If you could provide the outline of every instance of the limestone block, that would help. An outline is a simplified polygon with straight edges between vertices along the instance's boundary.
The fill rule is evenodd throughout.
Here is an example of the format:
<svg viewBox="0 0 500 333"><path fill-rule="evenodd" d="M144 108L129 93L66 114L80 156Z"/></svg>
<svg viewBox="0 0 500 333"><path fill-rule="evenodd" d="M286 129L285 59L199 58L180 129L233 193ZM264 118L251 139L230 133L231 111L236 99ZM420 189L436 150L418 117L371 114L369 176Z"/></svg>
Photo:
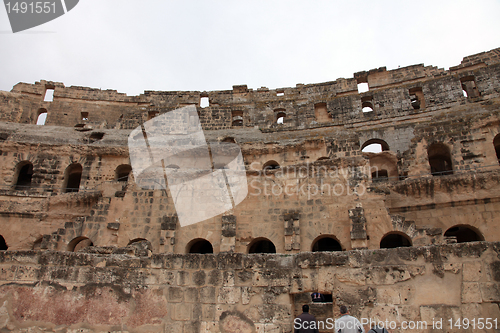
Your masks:
<svg viewBox="0 0 500 333"><path fill-rule="evenodd" d="M183 302L184 300L184 292L182 288L178 287L169 287L168 290L168 301L174 303Z"/></svg>
<svg viewBox="0 0 500 333"><path fill-rule="evenodd" d="M336 273L336 277L339 282L344 283L350 285L364 285L366 284L367 276L368 272L365 269L361 268L357 268L353 269L346 269L338 270Z"/></svg>
<svg viewBox="0 0 500 333"><path fill-rule="evenodd" d="M201 333L218 333L219 331L219 323L214 321L203 321L202 323L201 321L200 332Z"/></svg>
<svg viewBox="0 0 500 333"><path fill-rule="evenodd" d="M479 286L480 285L476 282L463 282L462 287L462 291L461 295L462 299L462 303L478 303L482 302L481 292Z"/></svg>
<svg viewBox="0 0 500 333"><path fill-rule="evenodd" d="M377 290L377 303L380 304L392 304L396 305L401 304L401 297L399 288L391 287L379 287L375 290Z"/></svg>
<svg viewBox="0 0 500 333"><path fill-rule="evenodd" d="M463 264L463 280L466 281L481 281L481 280L483 276L482 262L478 261L473 261L475 262L467 262Z"/></svg>
<svg viewBox="0 0 500 333"><path fill-rule="evenodd" d="M479 283L480 288L483 301L486 302L500 302L500 283L496 283L492 282L494 283Z"/></svg>
<svg viewBox="0 0 500 333"><path fill-rule="evenodd" d="M223 304L232 304L239 303L241 296L241 288L239 287L223 287L219 289L219 292L217 302Z"/></svg>
<svg viewBox="0 0 500 333"><path fill-rule="evenodd" d="M193 312L193 305L191 304L185 303L181 303L179 304L175 304L177 305L171 307L172 311L171 312L172 316L172 320L182 321L186 321L191 320L192 310Z"/></svg>
<svg viewBox="0 0 500 333"><path fill-rule="evenodd" d="M206 304L215 304L216 302L216 288L214 287L204 287L200 289L200 302Z"/></svg>
<svg viewBox="0 0 500 333"><path fill-rule="evenodd" d="M331 292L335 287L335 269L333 268L329 268L325 267L324 269L318 271L318 285L317 289L319 292L323 292L327 291Z"/></svg>

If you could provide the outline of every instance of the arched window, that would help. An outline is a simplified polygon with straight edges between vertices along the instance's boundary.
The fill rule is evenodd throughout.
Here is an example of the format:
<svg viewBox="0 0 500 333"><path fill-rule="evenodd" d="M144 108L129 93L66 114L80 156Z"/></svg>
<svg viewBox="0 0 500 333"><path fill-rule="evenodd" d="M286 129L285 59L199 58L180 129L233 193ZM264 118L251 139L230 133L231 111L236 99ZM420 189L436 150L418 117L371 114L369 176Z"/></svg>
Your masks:
<svg viewBox="0 0 500 333"><path fill-rule="evenodd" d="M441 143L434 143L428 147L428 158L431 170L431 174L435 176L453 174L453 170L452 165L450 149L445 144Z"/></svg>
<svg viewBox="0 0 500 333"><path fill-rule="evenodd" d="M3 251L8 249L8 247L4 238L1 234L0 236L0 250L2 250Z"/></svg>
<svg viewBox="0 0 500 333"><path fill-rule="evenodd" d="M82 167L80 164L76 163L72 164L66 169L64 179L64 193L78 192L79 190L82 172Z"/></svg>
<svg viewBox="0 0 500 333"><path fill-rule="evenodd" d="M412 242L410 238L405 234L397 232L387 233L381 240L380 243L380 248L391 248L404 247L408 247L412 246Z"/></svg>
<svg viewBox="0 0 500 333"><path fill-rule="evenodd" d="M283 124L284 122L285 116L286 118L286 113L285 109L278 109L274 111L275 113L275 117L277 125L278 124Z"/></svg>
<svg viewBox="0 0 500 333"><path fill-rule="evenodd" d="M363 97L361 101L362 101L362 112L367 113L365 112L370 112L374 111L373 103L372 99L374 98L371 96L365 96L367 97Z"/></svg>
<svg viewBox="0 0 500 333"><path fill-rule="evenodd" d="M280 168L280 167L279 163L273 160L271 160L267 162L263 165L263 170L275 170Z"/></svg>
<svg viewBox="0 0 500 333"><path fill-rule="evenodd" d="M312 252L327 252L342 251L342 247L339 241L333 237L331 236L319 236L313 243L312 248Z"/></svg>
<svg viewBox="0 0 500 333"><path fill-rule="evenodd" d="M450 228L444 233L444 237L449 239L456 240L457 243L471 242L478 241L484 241L484 237L479 230L471 226L465 225L457 225Z"/></svg>
<svg viewBox="0 0 500 333"><path fill-rule="evenodd" d="M36 125L45 125L46 119L48 114L46 109L42 108L38 110L37 120Z"/></svg>
<svg viewBox="0 0 500 333"><path fill-rule="evenodd" d="M232 126L235 127L239 127L243 126L243 111L232 111Z"/></svg>
<svg viewBox="0 0 500 333"><path fill-rule="evenodd" d="M266 238L256 238L248 247L248 253L250 254L267 253L276 253L276 249L274 244L273 243L273 242Z"/></svg>
<svg viewBox="0 0 500 333"><path fill-rule="evenodd" d="M188 243L186 250L187 253L207 254L211 254L213 253L213 249L212 245L209 241L199 238L201 239L195 239Z"/></svg>
<svg viewBox="0 0 500 333"><path fill-rule="evenodd" d="M118 166L115 171L115 180L122 182L128 182L129 175L132 170L132 168L130 165L126 164L121 164L123 165Z"/></svg>
<svg viewBox="0 0 500 333"><path fill-rule="evenodd" d="M67 250L69 251L76 252L82 249L93 245L92 241L89 238L82 236L73 239L68 245Z"/></svg>
<svg viewBox="0 0 500 333"><path fill-rule="evenodd" d="M499 134L497 135L496 135L493 141L494 146L496 154L497 159L500 164L500 134Z"/></svg>
<svg viewBox="0 0 500 333"><path fill-rule="evenodd" d="M390 150L388 144L384 140L378 139L371 139L367 141L361 146L362 153L363 152L368 152L377 153Z"/></svg>
<svg viewBox="0 0 500 333"><path fill-rule="evenodd" d="M15 185L15 189L18 190L25 190L30 188L31 187L33 172L33 166L31 162L27 161L23 161L18 164L17 169L17 179Z"/></svg>

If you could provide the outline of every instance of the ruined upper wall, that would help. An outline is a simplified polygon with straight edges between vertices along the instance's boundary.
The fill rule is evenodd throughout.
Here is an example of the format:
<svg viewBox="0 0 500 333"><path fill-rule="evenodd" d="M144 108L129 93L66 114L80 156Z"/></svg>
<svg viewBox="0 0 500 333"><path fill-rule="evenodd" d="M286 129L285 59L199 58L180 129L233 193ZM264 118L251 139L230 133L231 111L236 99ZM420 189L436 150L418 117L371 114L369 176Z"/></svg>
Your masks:
<svg viewBox="0 0 500 333"><path fill-rule="evenodd" d="M355 73L353 78L340 78L335 81L316 84L298 84L293 88L268 89L263 87L256 90L250 89L245 85L233 86L233 90L204 92L196 91L147 91L138 96L128 96L113 90L104 90L74 86L66 87L61 82L41 81L34 84L18 83L10 93L0 92L0 121L35 124L40 112L48 112L47 125L74 127L132 129L158 114L187 105L197 105L204 130L213 130L254 126L271 131L287 129L300 129L351 124L409 115L438 110L470 102L471 98L488 99L500 96L500 48L491 51L465 57L461 64L447 71L433 66L416 65L387 71L385 67L368 71ZM369 92L358 93L358 83L368 82ZM44 101L46 91L54 89L53 102ZM201 98L208 98L209 106L201 107ZM472 91L466 98L463 94L464 86ZM373 112L362 112L362 107L370 106ZM282 125L276 121L280 116L284 116Z"/></svg>

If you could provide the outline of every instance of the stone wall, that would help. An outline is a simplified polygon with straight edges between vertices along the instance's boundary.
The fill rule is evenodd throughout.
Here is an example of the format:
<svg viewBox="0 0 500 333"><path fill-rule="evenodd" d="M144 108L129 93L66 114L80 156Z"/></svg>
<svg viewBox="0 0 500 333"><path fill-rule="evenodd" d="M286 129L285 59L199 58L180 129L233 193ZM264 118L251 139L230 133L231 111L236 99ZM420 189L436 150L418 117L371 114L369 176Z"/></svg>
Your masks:
<svg viewBox="0 0 500 333"><path fill-rule="evenodd" d="M0 252L0 329L4 332L230 332L236 333L257 332L291 332L294 318L305 303L310 303L309 293L317 291L333 297L328 303L311 304L311 312L324 320L339 316L339 305L347 305L353 315L362 318L393 321L398 327L390 332L444 332L449 319L470 318L500 318L500 243L476 243L383 250L362 250L332 253L304 253L292 255L245 255L241 254L195 255L151 254L137 257L139 248L93 248L93 253L79 253L43 251ZM411 330L402 328L403 322L427 323L428 329ZM444 330L432 330L432 322L444 319ZM499 332L498 325L496 330L465 330L476 332Z"/></svg>

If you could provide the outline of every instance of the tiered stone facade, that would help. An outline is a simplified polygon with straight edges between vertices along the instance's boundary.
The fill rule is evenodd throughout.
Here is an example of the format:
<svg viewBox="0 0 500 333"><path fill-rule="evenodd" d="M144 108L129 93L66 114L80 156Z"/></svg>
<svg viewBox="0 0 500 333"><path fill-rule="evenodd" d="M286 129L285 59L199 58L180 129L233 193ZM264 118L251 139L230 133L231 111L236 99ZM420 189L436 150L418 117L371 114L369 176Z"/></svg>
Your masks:
<svg viewBox="0 0 500 333"><path fill-rule="evenodd" d="M337 315L338 305L347 303L357 316L396 320L400 331L403 320L429 321L431 317L453 318L468 315L499 318L500 290L498 277L500 225L500 48L464 58L461 64L448 70L419 65L389 70L383 68L357 73L352 78L317 84L299 84L293 88L253 90L242 84L230 90L209 92L147 92L133 97L115 91L66 86L57 82L18 83L11 92L0 92L0 246L1 254L0 329L8 331L100 332L117 331L142 332L237 332L236 326L243 332L290 332L293 319L310 292L318 290L333 297L331 301L311 308L322 318ZM170 190L145 190L133 182L127 143L131 131L150 119L186 105L195 105L208 142L235 142L242 150L249 190L246 199L227 213L181 228ZM362 152L370 144L381 145L381 153ZM44 125L36 125L40 113L48 115ZM47 90L54 90L53 101L44 101ZM369 91L358 92L359 83L368 83ZM208 97L209 105L201 108L200 102ZM51 295L48 304L41 295Z"/></svg>

